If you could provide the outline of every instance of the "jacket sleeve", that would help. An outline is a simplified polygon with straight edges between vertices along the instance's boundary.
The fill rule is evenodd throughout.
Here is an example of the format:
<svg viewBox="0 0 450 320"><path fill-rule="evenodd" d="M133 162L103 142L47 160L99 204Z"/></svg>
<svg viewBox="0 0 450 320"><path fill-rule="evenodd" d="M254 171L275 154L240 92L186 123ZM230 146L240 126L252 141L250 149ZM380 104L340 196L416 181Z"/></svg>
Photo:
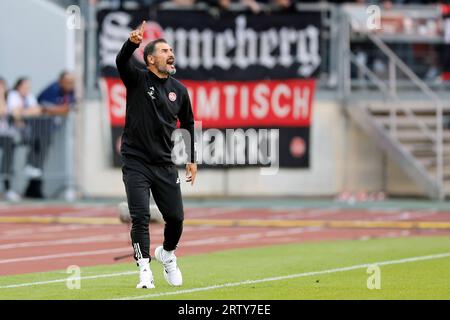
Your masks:
<svg viewBox="0 0 450 320"><path fill-rule="evenodd" d="M188 141L184 140L187 150L188 155L191 163L195 163L195 143L194 126L195 122L189 95L185 88L185 92L183 96L182 103L178 116L180 123L180 128L187 130L189 134L189 138ZM185 139L184 135L183 136Z"/></svg>
<svg viewBox="0 0 450 320"><path fill-rule="evenodd" d="M134 43L129 40L127 40L122 47L118 54L116 58L116 63L119 73L120 77L127 88L128 87L135 86L137 83L139 70L131 63L131 57L133 53L140 45Z"/></svg>

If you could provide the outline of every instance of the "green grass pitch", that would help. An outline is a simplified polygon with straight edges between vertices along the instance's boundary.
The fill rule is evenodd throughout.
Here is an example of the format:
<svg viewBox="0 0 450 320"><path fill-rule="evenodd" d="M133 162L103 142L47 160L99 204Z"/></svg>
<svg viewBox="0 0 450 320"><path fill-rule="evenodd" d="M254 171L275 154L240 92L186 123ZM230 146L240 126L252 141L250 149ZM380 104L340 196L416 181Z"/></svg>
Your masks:
<svg viewBox="0 0 450 320"><path fill-rule="evenodd" d="M381 288L369 290L367 286L368 275L366 267L358 267L348 270L335 271L336 269L380 262L445 253L450 253L450 237L416 237L408 238L375 239L360 241L342 241L280 245L258 248L229 250L192 256L179 257L179 265L184 275L184 283L182 287L176 288L170 287L163 278L161 265L154 261L151 265L155 279L156 290L135 289L138 273L95 278L96 276L138 271L133 262L81 268L81 276L80 289L68 289L65 280L69 275L64 270L42 273L38 273L0 277L0 299L120 299L127 298L186 300L193 299L256 299L450 299L450 256L414 261L380 265ZM299 274L303 276L276 279L280 277ZM10 285L27 284L18 288ZM324 270L333 270L328 273L319 273ZM52 280L60 280L59 282L45 283ZM45 282L31 285L35 282Z"/></svg>

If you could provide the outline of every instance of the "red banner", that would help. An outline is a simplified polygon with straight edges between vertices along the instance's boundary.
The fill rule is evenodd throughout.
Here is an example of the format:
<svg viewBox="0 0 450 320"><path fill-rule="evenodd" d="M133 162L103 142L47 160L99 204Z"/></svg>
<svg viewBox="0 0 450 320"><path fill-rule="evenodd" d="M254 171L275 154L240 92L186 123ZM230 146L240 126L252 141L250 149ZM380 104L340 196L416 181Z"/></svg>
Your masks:
<svg viewBox="0 0 450 320"><path fill-rule="evenodd" d="M101 85L102 91L102 96L106 98L106 103L109 115L110 122L112 126L119 126L123 127L125 125L126 103L126 88L123 84L120 78L102 78Z"/></svg>
<svg viewBox="0 0 450 320"><path fill-rule="evenodd" d="M234 81L181 81L188 88L196 122L201 120L203 128L229 128L252 127L302 127L311 125L312 104L315 86L315 80L291 79L286 80ZM115 126L124 126L126 89L118 78L105 78L105 85L107 101L111 124Z"/></svg>
<svg viewBox="0 0 450 320"><path fill-rule="evenodd" d="M206 128L272 127L290 127L309 126L311 119L311 114L315 80L261 80L259 81L232 82L200 81L183 81L189 91L196 121L202 121L202 126Z"/></svg>

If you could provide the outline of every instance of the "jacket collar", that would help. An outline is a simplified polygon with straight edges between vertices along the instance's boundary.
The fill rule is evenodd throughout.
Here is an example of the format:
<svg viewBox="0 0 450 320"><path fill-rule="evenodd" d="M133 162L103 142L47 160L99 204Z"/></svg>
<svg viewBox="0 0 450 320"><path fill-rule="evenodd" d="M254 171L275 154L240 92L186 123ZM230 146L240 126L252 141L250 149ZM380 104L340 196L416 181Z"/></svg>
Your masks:
<svg viewBox="0 0 450 320"><path fill-rule="evenodd" d="M170 75L166 78L161 78L159 77L154 73L148 69L147 70L149 75L151 79L157 81L161 83L165 83L170 77Z"/></svg>

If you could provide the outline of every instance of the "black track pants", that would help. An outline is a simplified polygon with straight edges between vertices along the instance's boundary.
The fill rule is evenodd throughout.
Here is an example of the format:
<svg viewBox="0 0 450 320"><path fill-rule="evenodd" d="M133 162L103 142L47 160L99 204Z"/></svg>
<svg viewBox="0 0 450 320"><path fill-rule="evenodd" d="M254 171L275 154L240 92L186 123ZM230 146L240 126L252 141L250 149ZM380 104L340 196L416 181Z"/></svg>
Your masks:
<svg viewBox="0 0 450 320"><path fill-rule="evenodd" d="M123 176L132 223L131 236L133 247L135 254L135 259L146 258L150 258L150 240L149 227L150 215L149 211L150 189L157 205L165 221L164 238L163 246L165 250L170 251L176 248L182 233L184 216L180 185L180 181L176 167L174 165L162 166L149 165L137 158L126 156L122 156L123 164L122 168Z"/></svg>

